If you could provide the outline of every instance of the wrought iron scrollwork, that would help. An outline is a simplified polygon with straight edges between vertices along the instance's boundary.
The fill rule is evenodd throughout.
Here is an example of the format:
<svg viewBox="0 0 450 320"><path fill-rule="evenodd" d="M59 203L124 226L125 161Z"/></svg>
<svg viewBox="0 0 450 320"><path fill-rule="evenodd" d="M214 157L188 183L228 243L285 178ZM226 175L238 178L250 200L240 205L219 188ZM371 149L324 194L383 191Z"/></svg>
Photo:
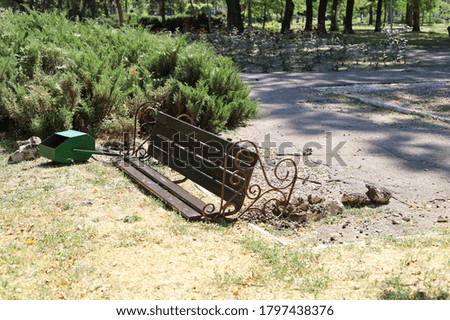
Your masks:
<svg viewBox="0 0 450 320"><path fill-rule="evenodd" d="M150 101L146 101L137 107L134 117L134 127L133 132L132 143L128 143L127 138L125 145L127 146L124 153L128 156L136 157L142 160L148 159L150 156L148 148L151 143L151 137L150 133L152 129L156 122L156 116L158 112L158 105ZM179 119L186 119L190 124L194 125L194 121L190 115L186 114L182 114L177 117ZM146 138L138 143L137 141L139 137L144 137Z"/></svg>
<svg viewBox="0 0 450 320"><path fill-rule="evenodd" d="M290 201L298 176L298 169L294 160L289 158L283 159L277 163L273 169L273 173L274 179L270 178L264 165L255 142L244 140L232 144L227 153L228 157L225 157L224 171L222 181L222 192L219 206L217 210L215 205L210 203L205 206L202 213L205 218L210 219L234 215L238 218L250 211L258 211L265 214L271 202L277 206L287 205ZM259 164L265 186L265 189L260 182L250 183L254 165L251 168L241 165L247 161L241 161L242 157L249 158L246 152L249 148L239 150L233 158L232 153L241 145L250 146L256 159L253 159L255 164ZM242 184L235 197L225 200L224 194L227 176L226 172L229 167L228 160L232 158L236 169L228 178L230 184L237 185ZM243 205L236 202L243 193L248 203ZM283 172L281 169L283 166L288 169Z"/></svg>

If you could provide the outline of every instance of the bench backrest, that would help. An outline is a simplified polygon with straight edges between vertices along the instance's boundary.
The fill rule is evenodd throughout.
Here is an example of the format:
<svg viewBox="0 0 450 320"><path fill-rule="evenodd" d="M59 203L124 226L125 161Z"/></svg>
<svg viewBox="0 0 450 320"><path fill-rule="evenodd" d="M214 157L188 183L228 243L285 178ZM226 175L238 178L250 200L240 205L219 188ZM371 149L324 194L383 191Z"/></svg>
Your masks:
<svg viewBox="0 0 450 320"><path fill-rule="evenodd" d="M149 155L183 175L221 198L231 205L235 212L240 209L244 201L252 173L258 159L258 155L242 146L226 140L202 129L193 126L183 121L161 112L156 113L156 122L153 127L150 138L151 142L148 152Z"/></svg>

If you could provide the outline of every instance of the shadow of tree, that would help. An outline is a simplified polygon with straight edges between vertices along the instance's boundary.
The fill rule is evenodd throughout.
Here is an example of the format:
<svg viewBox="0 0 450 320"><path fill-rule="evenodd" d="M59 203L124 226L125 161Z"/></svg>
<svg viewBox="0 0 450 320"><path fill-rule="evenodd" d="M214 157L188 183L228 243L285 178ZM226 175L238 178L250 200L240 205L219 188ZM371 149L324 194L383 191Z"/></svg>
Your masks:
<svg viewBox="0 0 450 320"><path fill-rule="evenodd" d="M337 84L343 85L355 83L363 78L366 83L373 82L378 83L400 81L426 81L431 75L404 74L389 76L389 73L379 72L374 72L366 77L361 72L358 74L346 73L345 78L339 78L339 74L270 74L244 75L244 79L252 81L253 96L260 100L263 117L259 120L264 122L264 114L270 113L270 118L279 122L284 131L289 131L290 136L298 136L306 139L316 137L328 131L343 131L351 133L351 136L364 135L364 141L367 145L366 150L369 155L395 158L395 164L410 170L440 170L450 177L450 133L449 126L443 123L428 121L412 116L395 117L394 121L384 124L377 123L367 115L377 112L381 113L385 111L363 106L353 112L340 112L324 109L311 109L296 103L300 99L304 101L319 101L317 92L311 88L324 85ZM447 75L436 74L436 77L447 77Z"/></svg>

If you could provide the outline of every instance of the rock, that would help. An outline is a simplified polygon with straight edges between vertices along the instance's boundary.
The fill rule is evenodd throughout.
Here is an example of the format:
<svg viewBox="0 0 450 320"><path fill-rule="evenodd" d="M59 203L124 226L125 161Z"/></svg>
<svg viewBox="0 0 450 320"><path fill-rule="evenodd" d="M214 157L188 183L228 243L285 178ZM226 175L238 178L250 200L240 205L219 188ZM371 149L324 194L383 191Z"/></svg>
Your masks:
<svg viewBox="0 0 450 320"><path fill-rule="evenodd" d="M410 222L411 220L411 218L407 217L403 217L402 220L406 222Z"/></svg>
<svg viewBox="0 0 450 320"><path fill-rule="evenodd" d="M322 203L324 200L324 198L319 196L315 194L312 194L308 195L308 202L311 204L315 204Z"/></svg>
<svg viewBox="0 0 450 320"><path fill-rule="evenodd" d="M288 212L292 212L295 208L295 206L291 204L288 204L286 207L286 211Z"/></svg>
<svg viewBox="0 0 450 320"><path fill-rule="evenodd" d="M341 237L342 236L338 233L334 233L330 235L330 241L338 241Z"/></svg>
<svg viewBox="0 0 450 320"><path fill-rule="evenodd" d="M327 210L330 216L331 215L341 215L344 211L344 206L341 202L333 200L327 203Z"/></svg>
<svg viewBox="0 0 450 320"><path fill-rule="evenodd" d="M302 204L306 202L307 204L307 200L303 197L302 196L294 198L294 201L293 199L292 203L294 206L300 206L298 205Z"/></svg>
<svg viewBox="0 0 450 320"><path fill-rule="evenodd" d="M328 215L328 208L326 205L322 204L315 204L317 205L312 205L310 206L311 218L315 221L317 221L323 218Z"/></svg>
<svg viewBox="0 0 450 320"><path fill-rule="evenodd" d="M393 225L397 225L401 223L397 220L393 219L391 221Z"/></svg>
<svg viewBox="0 0 450 320"><path fill-rule="evenodd" d="M369 200L365 194L359 193L349 193L343 195L341 201L343 205L353 207L360 207L365 206L368 202Z"/></svg>
<svg viewBox="0 0 450 320"><path fill-rule="evenodd" d="M443 217L444 216L440 216L437 218L437 222L440 223L445 223L449 221L448 217L447 216Z"/></svg>
<svg viewBox="0 0 450 320"><path fill-rule="evenodd" d="M366 185L365 185L368 190L366 193L370 200L378 204L387 204L392 196L391 192L384 188L375 186L375 185L370 183L366 183Z"/></svg>
<svg viewBox="0 0 450 320"><path fill-rule="evenodd" d="M350 221L345 221L347 222L344 222L344 224L342 224L341 228L342 226L342 229L346 229L351 223Z"/></svg>
<svg viewBox="0 0 450 320"><path fill-rule="evenodd" d="M307 214L303 212L293 212L289 215L289 219L296 222L300 222L303 223L307 221Z"/></svg>
<svg viewBox="0 0 450 320"><path fill-rule="evenodd" d="M17 141L19 149L9 156L8 161L11 164L18 163L25 160L34 160L40 157L39 151L38 147L41 142L41 138L32 136L30 139L23 141Z"/></svg>
<svg viewBox="0 0 450 320"><path fill-rule="evenodd" d="M39 137L33 136L27 140L19 141L21 140L17 141L16 142L19 147L24 145L28 145L29 144L34 147L39 145L41 143L41 139Z"/></svg>
<svg viewBox="0 0 450 320"><path fill-rule="evenodd" d="M308 211L309 207L309 204L307 203L303 203L301 204L297 206L296 205L296 210L303 211Z"/></svg>

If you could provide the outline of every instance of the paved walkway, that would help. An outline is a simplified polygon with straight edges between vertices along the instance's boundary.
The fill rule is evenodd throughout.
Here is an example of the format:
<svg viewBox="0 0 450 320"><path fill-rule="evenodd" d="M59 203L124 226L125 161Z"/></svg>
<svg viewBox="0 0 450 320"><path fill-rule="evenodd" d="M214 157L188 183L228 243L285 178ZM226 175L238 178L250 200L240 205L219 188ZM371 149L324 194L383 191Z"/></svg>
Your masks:
<svg viewBox="0 0 450 320"><path fill-rule="evenodd" d="M432 65L427 61L407 70L368 71L323 73L308 73L242 74L242 78L249 83L252 89L252 97L259 100L260 117L236 132L237 137L249 139L262 143L265 137L270 133L270 140L276 143L277 148L284 143L291 143L295 146L282 151L287 153L301 151L303 147L309 143L314 143L312 160L330 162L329 151L336 147L340 142L345 143L338 152L345 164L339 163L335 157L328 166L330 178L351 182L345 188L363 192L365 181L375 182L392 190L397 199L425 208L431 203L436 213L445 214L450 210L450 126L442 122L426 120L418 117L377 110L367 106L349 101L322 95L315 88L326 86L377 83L450 81L450 71L442 65L450 66L450 53L439 55L438 63ZM424 52L418 52L416 56L422 59L432 57ZM332 132L332 141L326 140L326 132ZM406 210L411 207L400 203Z"/></svg>

